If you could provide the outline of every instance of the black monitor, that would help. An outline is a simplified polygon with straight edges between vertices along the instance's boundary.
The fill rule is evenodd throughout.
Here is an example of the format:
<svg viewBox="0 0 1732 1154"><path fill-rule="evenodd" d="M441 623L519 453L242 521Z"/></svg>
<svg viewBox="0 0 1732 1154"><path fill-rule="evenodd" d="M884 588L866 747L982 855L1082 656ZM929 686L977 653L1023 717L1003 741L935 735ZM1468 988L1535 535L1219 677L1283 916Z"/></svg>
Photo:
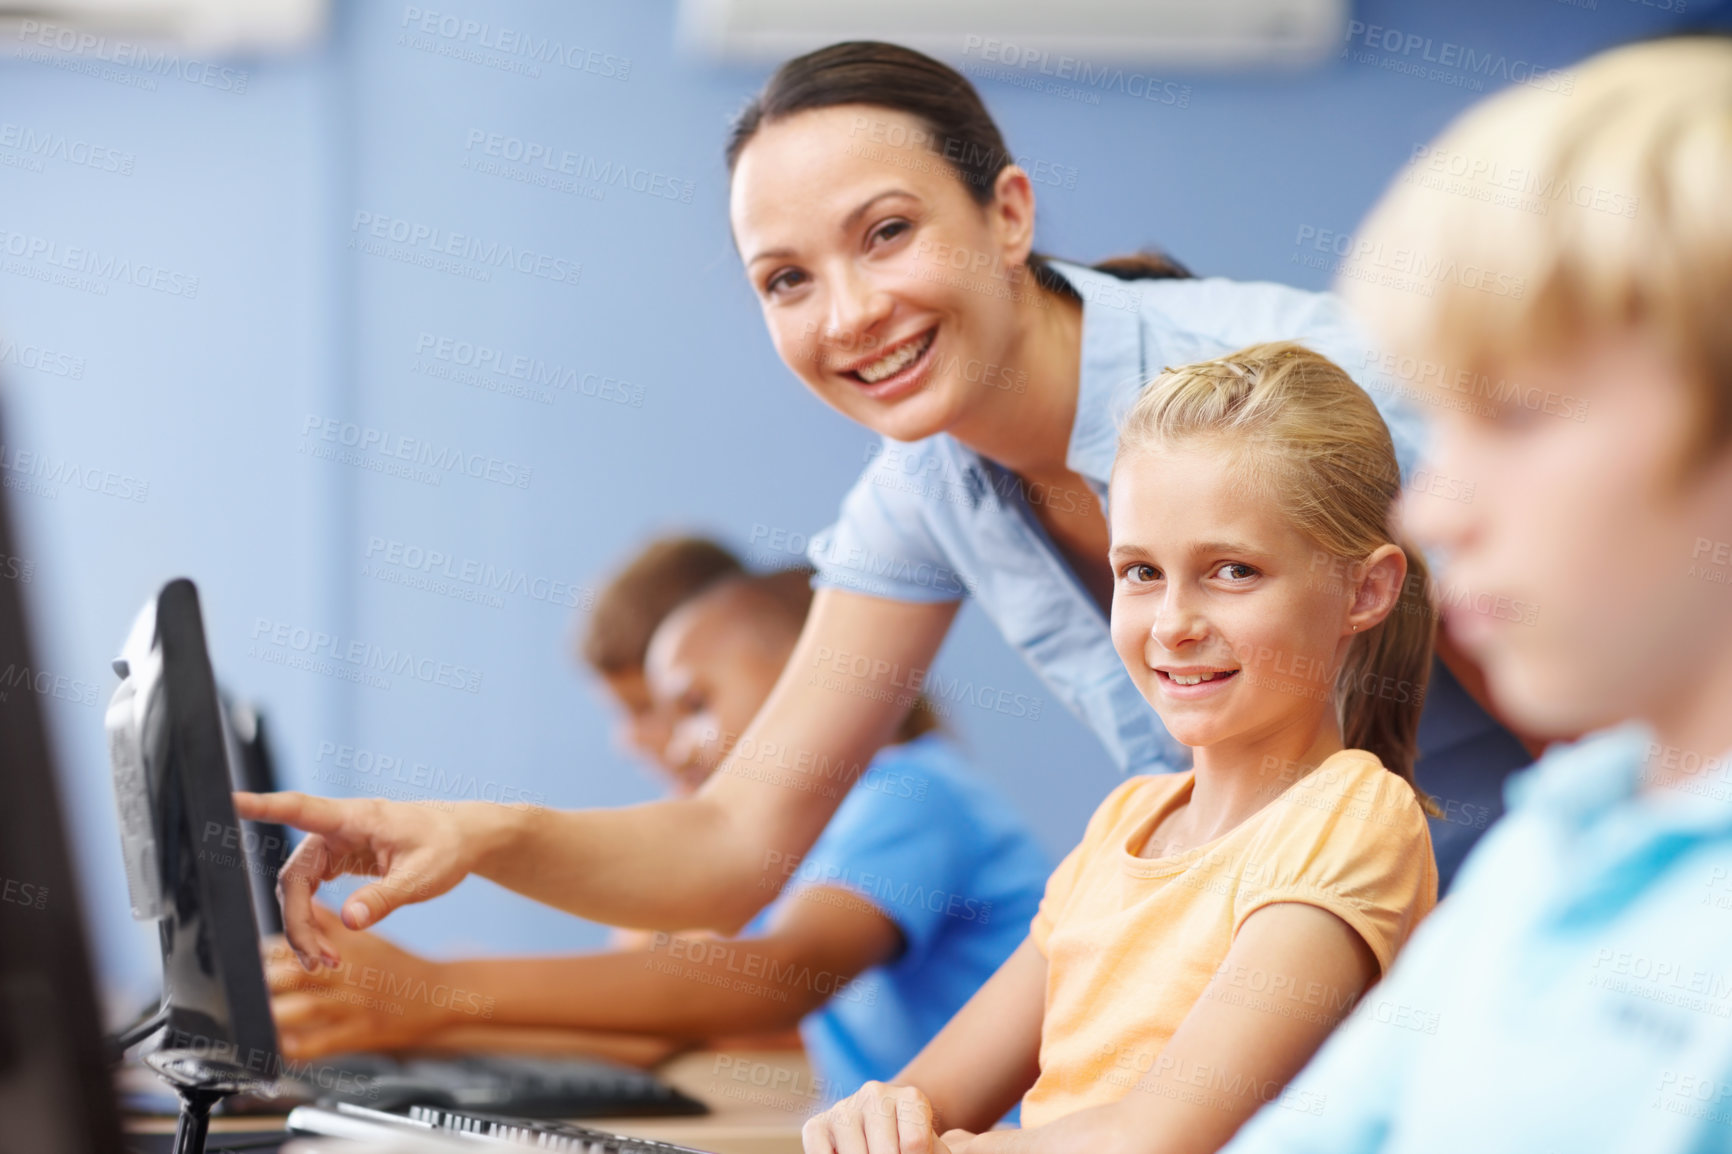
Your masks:
<svg viewBox="0 0 1732 1154"><path fill-rule="evenodd" d="M234 788L253 793L272 793L280 789L264 716L253 702L238 699L227 701L225 713L232 739L231 754ZM281 824L243 821L241 838L252 861L250 876L254 905L260 929L268 934L280 934L285 930L274 886L290 853L289 831Z"/></svg>
<svg viewBox="0 0 1732 1154"><path fill-rule="evenodd" d="M98 1007L52 759L36 687L41 673L29 638L18 579L0 576L0 808L0 1129L0 1148L44 1154L118 1154L122 1147L118 1113L105 1060ZM19 557L4 497L0 491L0 558Z"/></svg>
<svg viewBox="0 0 1732 1154"><path fill-rule="evenodd" d="M162 964L161 1044L145 1060L176 1088L183 1103L182 1126L189 1150L201 1145L209 1109L220 1097L270 1084L282 1071L261 962L248 831L237 820L230 793L236 775L231 756L236 740L225 719L208 654L196 588L185 578L169 582L142 609L114 666L122 681L110 702L106 721L133 917L159 924Z"/></svg>

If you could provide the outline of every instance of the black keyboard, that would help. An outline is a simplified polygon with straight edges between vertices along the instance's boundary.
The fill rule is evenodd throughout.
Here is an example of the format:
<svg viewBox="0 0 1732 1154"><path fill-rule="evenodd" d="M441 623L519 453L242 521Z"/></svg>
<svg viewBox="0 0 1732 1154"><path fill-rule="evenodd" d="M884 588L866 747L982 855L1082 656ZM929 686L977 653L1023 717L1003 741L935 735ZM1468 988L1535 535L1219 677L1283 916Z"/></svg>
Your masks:
<svg viewBox="0 0 1732 1154"><path fill-rule="evenodd" d="M285 1106L296 1102L343 1103L384 1111L400 1111L416 1105L497 1112L532 1119L619 1116L664 1116L704 1114L708 1107L644 1071L600 1059L483 1055L399 1058L380 1054L359 1054L294 1067L284 1095L230 1100L225 1113L283 1113Z"/></svg>

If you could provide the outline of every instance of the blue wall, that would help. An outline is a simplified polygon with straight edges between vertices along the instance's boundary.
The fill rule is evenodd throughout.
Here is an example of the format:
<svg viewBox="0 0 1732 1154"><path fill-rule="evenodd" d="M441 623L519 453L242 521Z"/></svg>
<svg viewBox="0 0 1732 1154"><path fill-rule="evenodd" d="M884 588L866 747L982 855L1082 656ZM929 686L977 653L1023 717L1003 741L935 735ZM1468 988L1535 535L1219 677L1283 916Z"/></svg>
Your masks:
<svg viewBox="0 0 1732 1154"><path fill-rule="evenodd" d="M109 987L137 999L155 983L155 936L128 920L101 726L110 657L155 584L182 572L200 581L220 678L268 707L288 784L329 793L453 794L411 782L420 764L457 788L575 807L648 799L653 784L608 745L608 715L568 656L585 589L609 561L670 524L716 530L766 564L797 559L766 544L823 526L861 465L869 437L810 398L775 358L729 244L720 149L725 123L763 74L701 65L675 55L668 0L446 0L438 10L596 50L591 69L525 61L421 31L395 1L340 5L331 43L300 59L238 60L151 70L41 49L29 38L0 43L0 373L7 393L5 477L22 516L43 667L68 679L50 708L75 810L79 865ZM1633 0L1436 2L1359 4L1360 33L1340 60L1305 74L1161 75L1164 103L1112 91L1040 92L1031 73L979 82L1015 150L1063 175L1041 191L1042 247L1078 259L1159 243L1201 272L1323 287L1327 272L1299 263L1301 229L1350 230L1401 161L1463 106L1532 65L1558 69L1601 46L1679 26L1679 16ZM962 706L952 721L1058 854L1116 778L1091 736L1050 702L1036 721ZM601 930L472 880L447 899L394 916L390 932L430 952L555 950L599 943ZM652 191L513 180L539 170L487 157L491 136L658 173ZM971 610L942 654L944 672L1044 699L1043 689ZM297 665L312 634L432 659L444 672L359 683ZM394 475L380 447L331 461L346 435L395 451L461 452L485 474ZM538 363L547 386L461 365L483 347L504 365ZM479 601L461 576L491 568L523 576L521 586ZM1493 60L1493 78L1431 63L1447 42ZM154 270L117 280L65 274L112 260ZM483 258L507 246L528 273ZM442 592L422 587L434 570L458 575ZM955 63L997 68L958 46ZM48 479L20 451L51 458Z"/></svg>

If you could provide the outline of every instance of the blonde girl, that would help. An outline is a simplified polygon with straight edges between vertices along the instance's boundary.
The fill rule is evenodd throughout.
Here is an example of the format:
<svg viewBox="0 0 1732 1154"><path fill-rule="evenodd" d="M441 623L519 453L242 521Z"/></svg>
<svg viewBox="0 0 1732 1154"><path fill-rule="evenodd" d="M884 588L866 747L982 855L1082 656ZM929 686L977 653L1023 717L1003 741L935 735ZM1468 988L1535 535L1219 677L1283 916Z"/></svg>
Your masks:
<svg viewBox="0 0 1732 1154"><path fill-rule="evenodd" d="M1264 344L1164 373L1138 398L1122 428L1110 491L1113 643L1133 683L1194 758L1186 772L1134 777L1110 795L1052 878L1026 942L893 1084L874 1083L806 1125L807 1154L1050 1151L1214 1151L1263 1103L1316 1112L1326 1104L1287 1093L1287 1083L1376 980L1435 901L1437 880L1423 803L1410 774L1434 627L1422 559L1395 539L1389 512L1400 487L1389 432L1369 399L1339 366L1302 346ZM984 1131L1021 1099L1023 1130Z"/></svg>

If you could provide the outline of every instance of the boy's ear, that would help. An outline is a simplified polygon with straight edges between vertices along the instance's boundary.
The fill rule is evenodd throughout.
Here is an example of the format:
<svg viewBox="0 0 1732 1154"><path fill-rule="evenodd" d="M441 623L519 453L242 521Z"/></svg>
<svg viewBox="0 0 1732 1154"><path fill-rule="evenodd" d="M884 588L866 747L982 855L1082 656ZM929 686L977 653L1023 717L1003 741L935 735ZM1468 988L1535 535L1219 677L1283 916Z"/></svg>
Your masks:
<svg viewBox="0 0 1732 1154"><path fill-rule="evenodd" d="M1407 558L1401 546L1386 542L1355 567L1359 577L1349 615L1349 625L1359 632L1363 632L1382 622L1396 607L1407 575Z"/></svg>

